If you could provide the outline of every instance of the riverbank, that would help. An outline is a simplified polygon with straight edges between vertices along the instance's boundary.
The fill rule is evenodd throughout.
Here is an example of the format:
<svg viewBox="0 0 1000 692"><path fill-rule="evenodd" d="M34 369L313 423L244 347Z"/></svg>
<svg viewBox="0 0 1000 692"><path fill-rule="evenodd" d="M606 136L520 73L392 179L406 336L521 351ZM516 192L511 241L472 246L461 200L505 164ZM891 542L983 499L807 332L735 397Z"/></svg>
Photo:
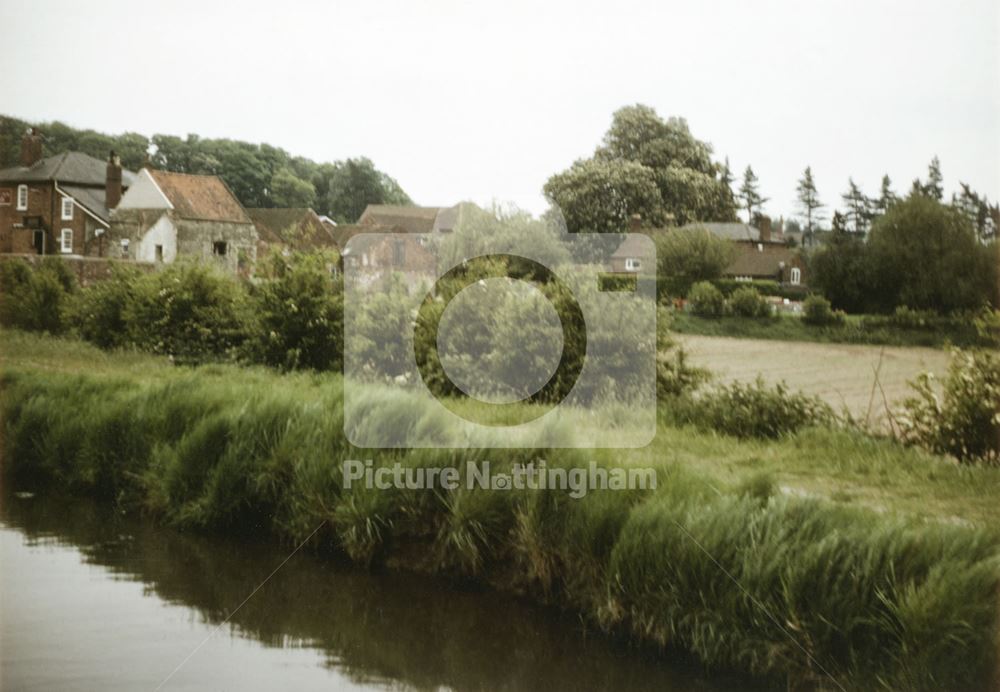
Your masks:
<svg viewBox="0 0 1000 692"><path fill-rule="evenodd" d="M849 432L811 430L776 442L746 442L662 425L652 446L634 451L499 450L374 452L350 448L342 434L341 379L331 375L280 375L264 369L229 366L173 367L164 358L101 352L79 342L2 332L4 470L20 487L55 483L180 527L227 533L260 533L292 545L307 539L314 550L340 553L361 564L396 567L469 579L579 613L594 625L660 648L689 650L709 667L743 671L792 688L990 689L996 671L1000 554L1000 470L968 467ZM577 501L558 491L377 491L342 487L340 466L352 458L372 458L376 463L462 467L467 460L488 459L500 466L546 458L550 466L639 465L657 469L657 490L592 492Z"/></svg>

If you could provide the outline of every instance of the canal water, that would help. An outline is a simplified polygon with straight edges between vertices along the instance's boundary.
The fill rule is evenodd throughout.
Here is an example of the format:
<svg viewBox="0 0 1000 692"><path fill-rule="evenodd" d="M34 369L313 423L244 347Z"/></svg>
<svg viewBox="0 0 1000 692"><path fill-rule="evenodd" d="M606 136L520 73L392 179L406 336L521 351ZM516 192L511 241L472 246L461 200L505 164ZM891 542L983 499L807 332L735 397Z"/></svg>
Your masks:
<svg viewBox="0 0 1000 692"><path fill-rule="evenodd" d="M370 574L307 554L296 554L247 601L247 597L287 557L288 551L266 543L191 535L116 514L107 507L76 498L18 495L6 490L0 500L0 690L304 690L308 689L533 690L711 690L745 689L745 683L707 675L690 664L652 656L605 637L586 632L575 619L509 597L406 574Z"/></svg>

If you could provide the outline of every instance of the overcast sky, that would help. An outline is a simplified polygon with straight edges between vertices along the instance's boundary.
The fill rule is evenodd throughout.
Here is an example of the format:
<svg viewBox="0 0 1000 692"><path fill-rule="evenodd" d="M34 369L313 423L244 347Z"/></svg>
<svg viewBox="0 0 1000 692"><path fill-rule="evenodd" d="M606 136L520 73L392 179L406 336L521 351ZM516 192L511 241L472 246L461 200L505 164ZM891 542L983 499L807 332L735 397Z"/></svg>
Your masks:
<svg viewBox="0 0 1000 692"><path fill-rule="evenodd" d="M837 204L850 174L872 195L885 171L904 192L936 153L941 160L948 193L965 180L994 200L1000 196L1000 4L996 0L867 2L550 2L361 2L56 2L44 1L0 3L0 112L31 120L57 120L100 131L187 134L267 142L319 161L366 155L397 180L418 204L439 205L466 199L510 201L537 213L545 208L540 188L549 176L593 152L617 107L638 102L653 106L662 116L679 115L737 171L752 163L773 216L794 212L795 183L805 165L812 165L823 202Z"/></svg>

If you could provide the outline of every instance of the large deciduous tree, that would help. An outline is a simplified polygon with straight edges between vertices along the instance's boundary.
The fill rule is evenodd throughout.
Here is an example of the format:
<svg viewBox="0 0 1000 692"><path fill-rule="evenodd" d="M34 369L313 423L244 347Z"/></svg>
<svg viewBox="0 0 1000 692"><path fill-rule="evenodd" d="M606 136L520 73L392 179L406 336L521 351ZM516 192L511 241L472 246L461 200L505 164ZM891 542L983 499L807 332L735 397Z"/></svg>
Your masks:
<svg viewBox="0 0 1000 692"><path fill-rule="evenodd" d="M544 193L561 209L568 230L572 232L614 233L626 230L631 216L637 214L650 224L659 225L664 221L662 202L655 174L652 170L634 161L615 159L592 158L578 161L568 170L551 177L544 186Z"/></svg>
<svg viewBox="0 0 1000 692"><path fill-rule="evenodd" d="M726 221L735 219L735 203L725 168L711 161L711 146L695 138L683 118L662 119L650 106L636 105L620 109L614 113L611 126L591 159L576 162L571 168L551 177L545 186L545 194L562 209L570 231L625 231L631 214L640 213L646 224L683 224L696 220L713 220ZM647 181L652 181L655 194L651 194Z"/></svg>

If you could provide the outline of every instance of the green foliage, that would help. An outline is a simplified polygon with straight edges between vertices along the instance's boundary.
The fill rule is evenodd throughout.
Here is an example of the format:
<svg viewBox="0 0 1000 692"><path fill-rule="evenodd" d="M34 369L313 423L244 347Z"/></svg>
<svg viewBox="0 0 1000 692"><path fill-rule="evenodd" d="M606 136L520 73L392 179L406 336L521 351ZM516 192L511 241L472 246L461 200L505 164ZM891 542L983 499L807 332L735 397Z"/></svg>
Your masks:
<svg viewBox="0 0 1000 692"><path fill-rule="evenodd" d="M139 271L125 263L117 263L112 266L111 277L106 280L97 282L77 293L68 311L68 323L80 337L102 348L116 348L128 345L128 324L125 318L125 308L134 297L139 283L142 279Z"/></svg>
<svg viewBox="0 0 1000 692"><path fill-rule="evenodd" d="M710 233L704 229L695 228L691 229L678 229L656 236L659 291L662 296L686 296L694 283L718 279L724 270L732 261L736 251L733 244Z"/></svg>
<svg viewBox="0 0 1000 692"><path fill-rule="evenodd" d="M667 222L680 225L697 220L735 220L735 205L728 166L722 167L712 162L710 145L695 138L683 118L662 119L649 106L635 105L622 108L614 113L612 123L594 157L577 162L568 170L551 177L545 186L545 194L561 208L570 232L625 232L631 215L639 213L644 224L655 227Z"/></svg>
<svg viewBox="0 0 1000 692"><path fill-rule="evenodd" d="M769 388L759 377L754 383L734 382L728 385L721 385L712 390L697 397L681 414L680 421L692 423L702 428L741 438L777 438L794 433L808 426L829 426L835 424L836 419L830 407L818 398L791 391L783 382Z"/></svg>
<svg viewBox="0 0 1000 692"><path fill-rule="evenodd" d="M0 325L32 331L41 331L56 334L65 330L65 313L68 304L77 288L75 277L60 258L49 257L42 259L35 268L26 261L19 259L0 261Z"/></svg>
<svg viewBox="0 0 1000 692"><path fill-rule="evenodd" d="M123 318L128 327L128 342L143 350L168 355L182 363L233 358L246 339L248 319L246 293L239 283L216 268L203 265L174 264L163 271L148 275L132 285L132 294L123 311Z"/></svg>
<svg viewBox="0 0 1000 692"><path fill-rule="evenodd" d="M803 303L803 314L802 318L803 322L810 325L819 326L839 325L845 323L845 316L843 312L833 310L830 301L822 296L813 294L807 297Z"/></svg>
<svg viewBox="0 0 1000 692"><path fill-rule="evenodd" d="M737 316L753 318L766 317L771 316L771 307L753 286L745 286L737 289L729 296L729 305L733 314Z"/></svg>
<svg viewBox="0 0 1000 692"><path fill-rule="evenodd" d="M836 308L845 310L853 314L867 311L874 302L871 293L874 289L875 279L867 247L863 240L851 234L840 232L834 232L830 242L824 245L812 256L810 266L811 270L810 279L811 286L819 290Z"/></svg>
<svg viewBox="0 0 1000 692"><path fill-rule="evenodd" d="M328 173L327 194L327 208L334 219L341 223L353 223L357 221L368 204L395 204L408 205L413 203L394 179L377 170L372 162L365 158L347 160L333 164Z"/></svg>
<svg viewBox="0 0 1000 692"><path fill-rule="evenodd" d="M701 281L693 285L688 293L688 299L693 313L700 317L721 317L725 310L725 299L721 291L708 281Z"/></svg>
<svg viewBox="0 0 1000 692"><path fill-rule="evenodd" d="M900 418L903 439L911 443L918 444L938 453L949 454L964 462L1000 463L1000 358L988 351L972 352L955 351L940 397L932 374L924 373L912 385L916 395L903 402L904 413Z"/></svg>
<svg viewBox="0 0 1000 692"><path fill-rule="evenodd" d="M664 220L660 195L654 172L641 164L626 160L587 159L575 162L571 168L550 178L544 186L544 193L562 210L568 231L582 233L620 233L628 230L630 217L638 213L647 224L660 225Z"/></svg>
<svg viewBox="0 0 1000 692"><path fill-rule="evenodd" d="M273 278L260 284L251 297L251 307L256 317L253 337L249 345L254 361L286 369L309 368L318 370L339 369L342 363L343 301L342 283L333 279L328 265L331 259L319 254L296 256L290 259L274 256Z"/></svg>
<svg viewBox="0 0 1000 692"><path fill-rule="evenodd" d="M276 207L289 208L314 207L316 199L316 189L312 182L298 178L291 169L284 167L276 171L271 178L270 189L272 201Z"/></svg>

